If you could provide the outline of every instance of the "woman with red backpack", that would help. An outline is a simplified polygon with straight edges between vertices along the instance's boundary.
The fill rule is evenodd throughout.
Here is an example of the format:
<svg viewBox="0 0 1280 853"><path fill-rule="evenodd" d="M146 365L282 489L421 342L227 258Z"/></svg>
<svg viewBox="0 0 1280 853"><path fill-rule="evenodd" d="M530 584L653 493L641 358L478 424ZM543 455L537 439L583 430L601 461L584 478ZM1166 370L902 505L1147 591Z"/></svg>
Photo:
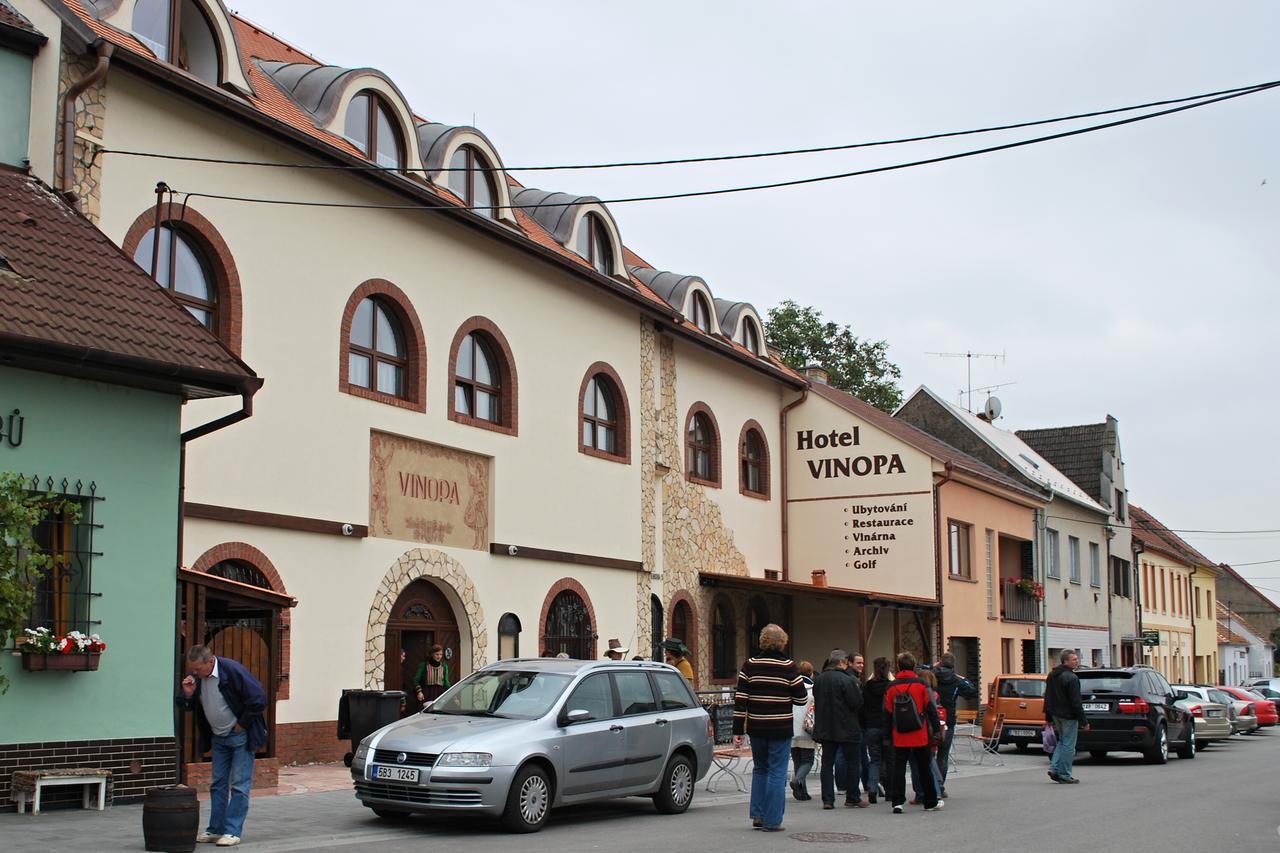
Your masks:
<svg viewBox="0 0 1280 853"><path fill-rule="evenodd" d="M926 683L915 674L916 660L910 652L904 652L897 657L898 672L893 683L886 692L884 703L887 721L892 733L895 756L890 782L889 794L894 814L902 814L905 806L906 771L909 764L922 781L932 779L931 732L941 730L937 706ZM925 811L940 810L944 804L937 796L937 790L933 785L925 784L922 792Z"/></svg>

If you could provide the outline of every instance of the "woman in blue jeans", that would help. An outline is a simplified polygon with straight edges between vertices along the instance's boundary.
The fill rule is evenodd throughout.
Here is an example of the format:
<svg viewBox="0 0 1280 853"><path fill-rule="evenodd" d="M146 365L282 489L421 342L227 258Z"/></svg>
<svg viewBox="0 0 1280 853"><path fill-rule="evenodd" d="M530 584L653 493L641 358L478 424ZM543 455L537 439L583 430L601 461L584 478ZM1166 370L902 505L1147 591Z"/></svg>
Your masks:
<svg viewBox="0 0 1280 853"><path fill-rule="evenodd" d="M795 663L783 653L788 641L787 633L779 626L771 623L762 629L759 640L760 653L745 662L738 674L733 725L735 745L741 747L745 736L749 736L754 765L749 810L754 827L767 831L781 831L786 802L786 779L794 724L793 707L807 704L808 694Z"/></svg>

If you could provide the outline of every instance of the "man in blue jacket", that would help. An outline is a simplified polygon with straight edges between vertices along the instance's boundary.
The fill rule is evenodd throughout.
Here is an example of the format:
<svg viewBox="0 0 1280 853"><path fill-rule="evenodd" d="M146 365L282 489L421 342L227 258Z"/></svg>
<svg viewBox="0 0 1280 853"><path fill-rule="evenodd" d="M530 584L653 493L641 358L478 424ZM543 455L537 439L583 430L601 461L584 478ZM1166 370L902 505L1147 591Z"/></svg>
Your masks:
<svg viewBox="0 0 1280 853"><path fill-rule="evenodd" d="M254 770L254 754L267 743L267 731L263 714L268 700L261 684L243 665L229 658L215 656L207 646L197 645L190 648L186 657L190 673L183 679L177 702L185 709L195 711L201 751L212 750L211 813L207 828L197 838L197 842L229 847L239 845L249 805L249 796Z"/></svg>

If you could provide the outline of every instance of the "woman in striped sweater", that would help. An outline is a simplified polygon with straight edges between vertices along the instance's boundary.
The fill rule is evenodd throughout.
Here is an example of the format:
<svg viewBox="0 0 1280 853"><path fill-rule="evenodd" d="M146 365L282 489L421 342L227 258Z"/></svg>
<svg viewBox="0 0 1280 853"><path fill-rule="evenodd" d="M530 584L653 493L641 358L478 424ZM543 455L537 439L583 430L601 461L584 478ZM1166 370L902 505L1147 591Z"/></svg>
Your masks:
<svg viewBox="0 0 1280 853"><path fill-rule="evenodd" d="M738 674L733 724L736 745L741 746L744 734L749 736L754 767L749 808L753 826L768 831L781 831L786 801L786 780L790 748L793 732L793 706L807 704L807 691L794 663L784 653L789 637L781 627L771 623L762 629L759 640L760 654L747 660Z"/></svg>

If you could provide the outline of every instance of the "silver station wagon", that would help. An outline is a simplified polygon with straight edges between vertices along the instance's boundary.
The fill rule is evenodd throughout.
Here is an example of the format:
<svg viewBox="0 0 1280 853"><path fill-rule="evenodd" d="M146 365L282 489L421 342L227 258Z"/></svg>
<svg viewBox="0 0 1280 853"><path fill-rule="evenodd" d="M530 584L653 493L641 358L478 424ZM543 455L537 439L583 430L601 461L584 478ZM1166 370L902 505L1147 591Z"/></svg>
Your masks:
<svg viewBox="0 0 1280 853"><path fill-rule="evenodd" d="M396 820L412 813L471 812L499 816L508 830L528 833L542 828L552 807L633 795L652 797L659 812L683 813L692 801L695 785L712 764L713 736L710 720L679 671L660 663L517 658L492 664L469 675L421 712L386 726L361 742L351 764L356 797L380 817Z"/></svg>

